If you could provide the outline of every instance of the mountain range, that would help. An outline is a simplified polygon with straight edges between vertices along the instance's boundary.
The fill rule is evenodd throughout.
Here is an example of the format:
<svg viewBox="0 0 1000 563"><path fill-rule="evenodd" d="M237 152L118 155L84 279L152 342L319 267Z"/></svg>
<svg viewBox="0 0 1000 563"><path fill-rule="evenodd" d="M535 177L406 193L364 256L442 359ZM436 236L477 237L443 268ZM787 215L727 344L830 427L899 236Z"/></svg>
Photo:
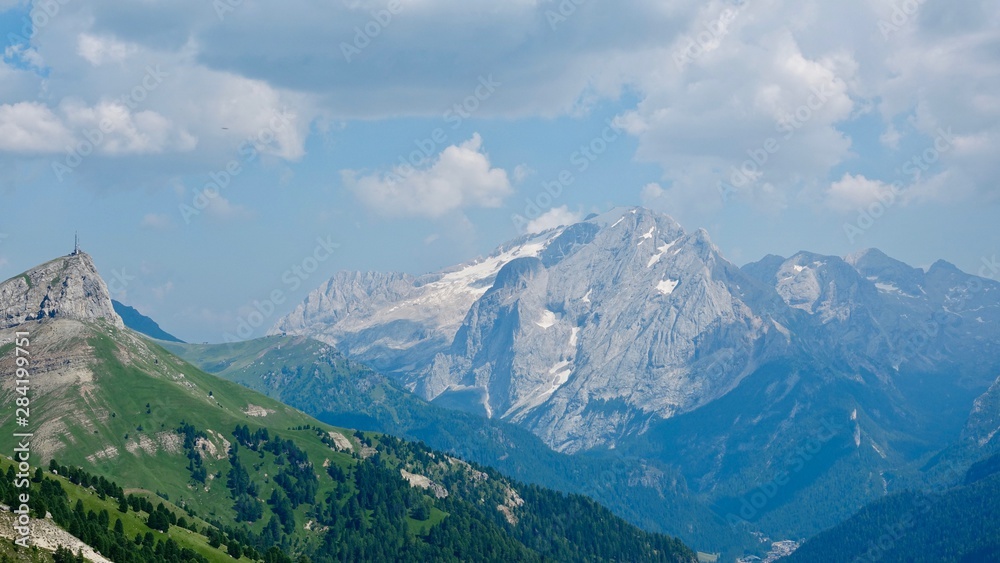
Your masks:
<svg viewBox="0 0 1000 563"><path fill-rule="evenodd" d="M725 259L704 230L688 233L670 217L643 208L615 209L579 223L521 237L498 247L489 256L419 277L401 273L346 272L335 275L274 326L271 333L313 337L382 372L427 401L520 425L561 453L616 451L680 470L690 490L730 521L784 537L807 537L846 518L868 502L898 488L917 487L932 478L945 457L967 465L998 449L1000 424L993 409L1000 372L1000 283L939 261L923 271L872 249L845 258L801 252L789 257L769 256L741 268Z"/></svg>
<svg viewBox="0 0 1000 563"><path fill-rule="evenodd" d="M785 340L774 323L755 314L746 301L764 300L764 292L736 267L722 259L704 231L687 234L671 218L635 208L627 212L616 211L567 227L524 237L504 245L487 258L419 278L398 274L349 273L336 276L277 324L273 332L310 335L333 344L348 355L399 378L418 395L446 405L516 422L530 428L557 451L571 452L614 443L618 437L640 430L652 413L664 418L695 408L730 391L748 372L752 348L782 348ZM718 365L716 377L704 378L705 367Z"/></svg>

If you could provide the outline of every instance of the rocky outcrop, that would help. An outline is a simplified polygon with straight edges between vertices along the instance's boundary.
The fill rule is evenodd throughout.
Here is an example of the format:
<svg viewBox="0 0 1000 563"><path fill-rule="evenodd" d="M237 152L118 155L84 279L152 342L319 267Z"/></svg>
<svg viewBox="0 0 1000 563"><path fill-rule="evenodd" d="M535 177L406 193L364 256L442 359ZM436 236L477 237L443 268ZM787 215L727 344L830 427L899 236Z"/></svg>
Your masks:
<svg viewBox="0 0 1000 563"><path fill-rule="evenodd" d="M60 547L64 547L75 553L81 553L86 561L97 563L114 563L109 559L103 557L90 546L56 525L49 516L43 519L33 519L32 526L31 545L50 552L54 552ZM10 511L0 511L0 537L11 540L15 539L13 528L14 516Z"/></svg>
<svg viewBox="0 0 1000 563"><path fill-rule="evenodd" d="M15 327L24 323L49 318L62 318L82 320L106 319L119 328L124 328L124 323L114 309L107 286L98 273L90 256L83 251L45 263L0 284L0 329Z"/></svg>

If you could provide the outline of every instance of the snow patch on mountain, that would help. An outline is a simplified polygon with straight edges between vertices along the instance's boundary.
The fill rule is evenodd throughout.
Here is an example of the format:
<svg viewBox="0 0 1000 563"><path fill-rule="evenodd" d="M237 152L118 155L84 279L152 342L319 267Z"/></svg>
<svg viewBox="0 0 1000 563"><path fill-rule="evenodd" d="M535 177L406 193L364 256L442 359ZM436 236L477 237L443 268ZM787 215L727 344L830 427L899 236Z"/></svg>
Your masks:
<svg viewBox="0 0 1000 563"><path fill-rule="evenodd" d="M883 292L890 293L895 293L899 294L902 291L895 284L889 283L876 282L875 285L878 290Z"/></svg>
<svg viewBox="0 0 1000 563"><path fill-rule="evenodd" d="M455 335L470 307L489 290L502 267L513 260L538 257L551 241L562 233L562 227L535 235L527 235L500 248L489 256L432 274L417 277L401 274L357 273L348 272L339 274L313 292L291 313L277 322L268 334L309 335L332 345L378 368L405 367L409 362L399 362L398 354L413 354L421 358L446 346Z"/></svg>
<svg viewBox="0 0 1000 563"><path fill-rule="evenodd" d="M446 288L457 287L481 295L489 288L477 287L476 282L495 276L504 265L517 258L530 257L537 257L546 246L547 240L543 239L530 242L492 255L484 259L475 261L451 271L447 271L439 280L428 285L432 288Z"/></svg>
<svg viewBox="0 0 1000 563"><path fill-rule="evenodd" d="M678 285L679 284L679 280L666 279L668 280L661 280L657 285L657 291L664 295L671 295Z"/></svg>
<svg viewBox="0 0 1000 563"><path fill-rule="evenodd" d="M540 319L536 321L536 325L544 329L550 328L556 324L557 320L556 314L552 311L545 309L542 313Z"/></svg>
<svg viewBox="0 0 1000 563"><path fill-rule="evenodd" d="M678 241L676 240L672 242L659 247L657 250L657 254L653 255L649 260L647 264L647 268L651 268L660 261L663 257Z"/></svg>

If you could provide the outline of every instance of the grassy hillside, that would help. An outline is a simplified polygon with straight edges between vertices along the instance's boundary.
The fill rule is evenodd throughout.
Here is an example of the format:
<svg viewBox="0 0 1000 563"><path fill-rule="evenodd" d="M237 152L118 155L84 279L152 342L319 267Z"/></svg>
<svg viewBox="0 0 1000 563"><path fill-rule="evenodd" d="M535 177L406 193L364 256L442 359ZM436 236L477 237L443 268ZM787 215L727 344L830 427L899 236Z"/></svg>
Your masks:
<svg viewBox="0 0 1000 563"><path fill-rule="evenodd" d="M510 424L444 408L423 401L380 374L350 360L331 347L305 337L270 337L226 345L162 344L170 350L203 369L253 389L298 408L327 423L391 434L405 439L422 441L434 448L495 468L512 478L567 492L586 494L612 509L616 514L648 530L676 535L702 551L742 554L744 548L759 545L744 530L731 527L705 507L688 498L681 478L662 467L654 467L636 459L625 459L610 453L566 455L553 451L530 432Z"/></svg>
<svg viewBox="0 0 1000 563"><path fill-rule="evenodd" d="M108 531L117 518L107 519L104 531L93 528L93 519L79 516L76 532L106 543L109 550L120 540L140 534L140 546L150 528L167 530L162 538L153 533L150 550L167 537L174 541L161 560L178 560L179 549L189 549L194 560L221 561L231 556L285 562L305 554L314 562L348 560L572 560L689 561L694 554L675 539L638 530L589 500L510 482L497 473L385 435L355 432L331 426L243 386L203 372L133 332L101 322L50 320L31 325L31 420L33 467L47 467L51 459L89 474L78 489L67 487L68 502L84 514L124 508L121 537ZM5 377L0 423L13 427L13 378ZM11 349L0 360L2 374L15 372ZM14 451L13 438L0 434L1 451ZM115 481L119 489L105 489L104 481Z"/></svg>

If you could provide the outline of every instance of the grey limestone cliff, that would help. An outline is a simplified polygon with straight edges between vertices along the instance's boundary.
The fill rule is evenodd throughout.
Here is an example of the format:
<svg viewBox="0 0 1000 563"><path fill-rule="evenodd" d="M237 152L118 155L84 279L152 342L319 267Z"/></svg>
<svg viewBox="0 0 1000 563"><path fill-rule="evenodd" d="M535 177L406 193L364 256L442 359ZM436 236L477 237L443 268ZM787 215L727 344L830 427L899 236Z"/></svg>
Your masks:
<svg viewBox="0 0 1000 563"><path fill-rule="evenodd" d="M123 321L115 311L106 284L98 273L90 256L83 252L77 252L40 265L0 284L0 330L47 318L67 318L81 320L104 318L120 328L124 327Z"/></svg>

